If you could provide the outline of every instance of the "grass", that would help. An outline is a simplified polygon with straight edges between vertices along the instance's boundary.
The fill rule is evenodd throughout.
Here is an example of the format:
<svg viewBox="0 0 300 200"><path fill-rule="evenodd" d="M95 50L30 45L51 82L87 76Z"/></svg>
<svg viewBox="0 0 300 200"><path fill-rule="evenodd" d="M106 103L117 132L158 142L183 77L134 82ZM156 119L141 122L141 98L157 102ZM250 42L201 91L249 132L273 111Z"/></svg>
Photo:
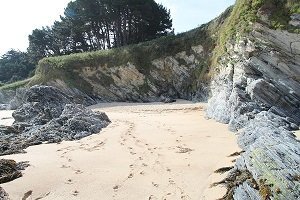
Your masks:
<svg viewBox="0 0 300 200"><path fill-rule="evenodd" d="M300 33L300 29L293 27L289 25L290 15L294 13L300 13L300 0L237 0L235 5L230 16L226 20L224 24L220 29L218 33L219 36L217 42L211 62L214 67L218 66L221 57L226 54L226 44L230 41L235 41L244 36L252 30L252 24L256 22L264 23L259 17L258 12L270 12L270 16L269 19L271 23L268 28L277 29L285 29L291 32Z"/></svg>
<svg viewBox="0 0 300 200"><path fill-rule="evenodd" d="M0 90L16 90L18 88L26 86L31 80L31 78L27 79L24 80L20 81L19 81L9 84L5 84L0 87Z"/></svg>
<svg viewBox="0 0 300 200"><path fill-rule="evenodd" d="M204 60L208 58L208 52L211 52L214 42L210 35L210 33L214 27L208 27L208 25L203 25L203 26L181 34L162 37L151 41L141 43L108 50L80 53L63 56L44 58L39 62L34 78L30 81L30 85L39 84L43 84L58 79L64 80L69 86L78 88L88 93L92 91L92 86L80 77L80 73L84 67L88 67L93 70L103 67L107 68L125 65L129 62L136 66L138 71L146 76L150 75L150 70L154 68L152 61L159 58L163 58L169 56L175 56L178 52L186 51L189 56L192 52L191 47L196 46L201 44L204 48L204 56L200 59ZM101 84L105 86L113 84L113 80L109 77L103 74L103 78L101 74ZM198 73L197 77L206 75L204 74L201 69L207 70L203 65L199 65ZM149 90L150 87L145 84L138 90L143 91Z"/></svg>

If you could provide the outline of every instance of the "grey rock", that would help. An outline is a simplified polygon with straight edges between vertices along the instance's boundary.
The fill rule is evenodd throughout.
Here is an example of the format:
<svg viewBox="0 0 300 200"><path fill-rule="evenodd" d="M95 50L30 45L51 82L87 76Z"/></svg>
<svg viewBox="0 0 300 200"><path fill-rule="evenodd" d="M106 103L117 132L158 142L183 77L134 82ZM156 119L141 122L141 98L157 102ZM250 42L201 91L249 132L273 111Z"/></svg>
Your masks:
<svg viewBox="0 0 300 200"><path fill-rule="evenodd" d="M300 14L294 13L296 14L292 14L291 17L291 22L290 20L289 24L295 26L296 27L300 27Z"/></svg>
<svg viewBox="0 0 300 200"><path fill-rule="evenodd" d="M10 106L9 104L0 104L0 110L7 110L11 107Z"/></svg>
<svg viewBox="0 0 300 200"><path fill-rule="evenodd" d="M261 198L259 192L251 187L247 182L244 182L236 188L234 192L233 199L236 200L261 200Z"/></svg>
<svg viewBox="0 0 300 200"><path fill-rule="evenodd" d="M9 103L11 111L12 110L14 110L18 108L26 102L25 97L26 93L28 90L28 88L17 88L15 92L15 94L13 98L11 99Z"/></svg>
<svg viewBox="0 0 300 200"><path fill-rule="evenodd" d="M0 162L0 184L4 183L9 182L22 176L21 170L23 170L30 165L28 165L28 162L22 162L18 163L13 160L1 159Z"/></svg>
<svg viewBox="0 0 300 200"><path fill-rule="evenodd" d="M30 146L40 144L44 142L52 143L64 140L77 140L95 133L99 133L101 129L107 126L110 122L106 114L101 112L94 112L80 104L73 104L71 97L63 93L56 88L49 86L35 86L27 90L24 99L25 103L14 112L13 115L15 121L11 127L0 127L0 155L4 155L24 152L24 149Z"/></svg>
<svg viewBox="0 0 300 200"><path fill-rule="evenodd" d="M212 96L209 100L207 115L209 117L225 123L229 123L230 129L238 132L238 142L240 147L245 151L237 161L235 167L238 170L246 170L250 172L257 183L264 182L269 187L274 199L300 199L300 184L297 178L300 173L300 144L291 131L299 128L300 122L300 58L298 51L298 43L300 35L278 30L272 30L260 24L255 24L255 30L246 38L241 38L242 42L238 42L228 45L227 51L228 55L224 57L220 68L220 73L216 76L211 85L211 92ZM246 182L243 182L234 190L233 199L258 199L258 191ZM246 48L247 45L252 48Z"/></svg>
<svg viewBox="0 0 300 200"><path fill-rule="evenodd" d="M9 200L9 196L1 186L0 189L0 200Z"/></svg>

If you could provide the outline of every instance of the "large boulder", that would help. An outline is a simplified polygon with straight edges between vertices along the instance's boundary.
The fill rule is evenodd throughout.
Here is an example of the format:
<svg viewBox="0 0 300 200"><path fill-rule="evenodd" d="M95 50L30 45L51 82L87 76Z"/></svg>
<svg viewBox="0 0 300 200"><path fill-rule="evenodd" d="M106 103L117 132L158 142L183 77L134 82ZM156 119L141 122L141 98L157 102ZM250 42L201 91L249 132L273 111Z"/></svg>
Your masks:
<svg viewBox="0 0 300 200"><path fill-rule="evenodd" d="M56 88L49 86L34 86L27 90L23 98L25 103L14 112L13 115L15 121L11 127L0 127L0 155L25 152L23 150L29 146L40 144L44 142L54 143L64 140L77 140L95 133L99 133L101 129L107 126L110 122L110 121L106 114L101 112L94 112L80 104L74 104L72 98Z"/></svg>

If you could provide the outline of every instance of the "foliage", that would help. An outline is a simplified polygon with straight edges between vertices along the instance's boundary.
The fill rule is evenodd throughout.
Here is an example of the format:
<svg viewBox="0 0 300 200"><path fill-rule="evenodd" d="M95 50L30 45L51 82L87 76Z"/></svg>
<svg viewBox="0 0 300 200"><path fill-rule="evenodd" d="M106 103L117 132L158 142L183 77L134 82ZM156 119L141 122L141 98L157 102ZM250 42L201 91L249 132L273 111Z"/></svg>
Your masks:
<svg viewBox="0 0 300 200"><path fill-rule="evenodd" d="M290 15L294 13L300 13L300 4L299 0L237 0L235 5L230 16L226 20L224 24L220 29L218 35L219 35L216 47L214 51L214 55L212 58L212 65L215 66L217 65L218 61L226 52L226 46L227 42L231 40L235 40L244 35L252 31L252 27L253 23L258 22L265 24L274 29L286 29L293 32L297 32L296 28L291 28L288 24L290 19ZM260 18L260 14L266 14L270 20L270 24L268 24Z"/></svg>
<svg viewBox="0 0 300 200"><path fill-rule="evenodd" d="M56 21L52 27L44 27L41 29L35 29L29 37L29 51L37 58L41 58L56 55L63 55L75 53L91 51L123 46L153 39L170 33L172 25L172 21L170 18L170 12L163 6L157 3L153 0L91 0L78 0L71 1L65 9L64 16L61 16L61 21Z"/></svg>
<svg viewBox="0 0 300 200"><path fill-rule="evenodd" d="M32 71L34 70L35 66L32 62L28 54L26 53L14 50L10 50L0 58L0 72L1 70L0 77L0 82L5 83L9 83L21 80L27 78Z"/></svg>

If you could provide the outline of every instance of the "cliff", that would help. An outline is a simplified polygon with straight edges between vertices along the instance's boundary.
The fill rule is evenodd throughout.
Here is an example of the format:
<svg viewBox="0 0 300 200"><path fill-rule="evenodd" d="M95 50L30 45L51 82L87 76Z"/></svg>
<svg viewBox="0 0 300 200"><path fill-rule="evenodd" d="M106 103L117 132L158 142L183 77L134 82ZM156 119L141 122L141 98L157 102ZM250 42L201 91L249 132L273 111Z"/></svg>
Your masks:
<svg viewBox="0 0 300 200"><path fill-rule="evenodd" d="M257 18L249 24L250 30L243 32L239 32L226 43L226 47L217 67L217 72L211 83L211 95L207 112L208 116L221 122L229 124L230 129L237 132L239 145L244 151L238 159L234 168L226 179L219 184L227 184L228 192L224 198L245 199L300 199L299 167L300 163L300 144L291 131L298 129L300 122L300 66L299 3L294 4L288 1L278 1L272 4L268 1L264 1L257 9L251 10ZM281 28L274 29L275 21L282 12L291 17L285 18L279 23ZM233 21L229 19L225 25L230 26ZM237 6L232 13L237 12ZM296 6L298 14L294 11Z"/></svg>
<svg viewBox="0 0 300 200"><path fill-rule="evenodd" d="M204 25L199 28L174 36L163 37L156 40L143 43L110 50L69 55L60 57L46 58L40 61L35 75L29 85L40 84L45 84L55 86L62 89L66 92L80 96L84 93L98 101L157 101L159 98L168 97L189 99L198 98L205 98L207 81L208 81L207 75L209 56L214 42L211 36L222 22L222 18L226 18L229 12L225 12L222 16L211 23Z"/></svg>

